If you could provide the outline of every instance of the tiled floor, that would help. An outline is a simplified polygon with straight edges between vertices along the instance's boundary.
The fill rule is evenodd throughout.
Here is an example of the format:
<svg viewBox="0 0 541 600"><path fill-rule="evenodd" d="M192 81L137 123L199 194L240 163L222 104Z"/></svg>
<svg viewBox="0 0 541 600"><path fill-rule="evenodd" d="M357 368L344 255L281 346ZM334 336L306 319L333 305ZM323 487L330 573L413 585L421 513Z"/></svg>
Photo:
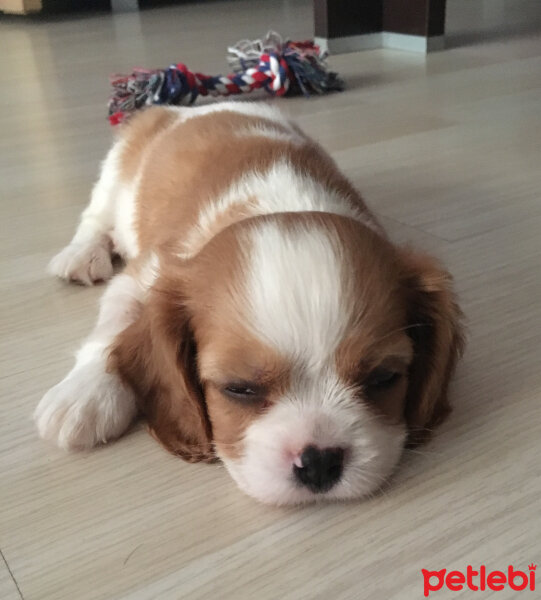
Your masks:
<svg viewBox="0 0 541 600"><path fill-rule="evenodd" d="M38 440L29 416L40 397L72 365L71 353L92 324L101 290L67 286L44 275L46 260L69 239L111 137L104 115L108 73L135 65L164 66L177 59L210 74L225 69L225 47L240 38L261 35L271 26L298 40L312 35L310 2L263 2L259 0L178 6L135 14L41 21L0 21L1 74L0 149L1 232L0 251L0 473L0 596L3 600L254 599L344 599L406 600L423 597L421 569L463 568L469 564L505 570L510 563L521 569L540 560L541 428L541 235L541 36L527 33L456 48L427 57L391 51L374 51L333 57L332 64L348 81L347 92L310 100L280 100L308 132L326 145L397 240L413 242L442 256L455 276L469 324L470 341L452 391L456 411L427 448L409 455L387 493L365 503L278 509L261 506L240 494L222 467L186 464L166 454L141 428L115 444L86 455L66 455ZM469 598L469 592L440 593L434 598ZM517 593L505 590L497 598L515 598Z"/></svg>

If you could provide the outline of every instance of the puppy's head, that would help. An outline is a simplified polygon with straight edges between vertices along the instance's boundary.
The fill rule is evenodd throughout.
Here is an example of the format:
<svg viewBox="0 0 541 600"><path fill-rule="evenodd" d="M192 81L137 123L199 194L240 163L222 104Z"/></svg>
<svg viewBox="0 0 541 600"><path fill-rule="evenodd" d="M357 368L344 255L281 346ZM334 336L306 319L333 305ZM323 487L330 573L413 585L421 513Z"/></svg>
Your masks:
<svg viewBox="0 0 541 600"><path fill-rule="evenodd" d="M184 261L164 252L160 259L159 276L139 319L118 338L111 357L113 365L135 390L153 434L170 450L190 460L209 460L218 455L242 490L262 501L281 504L305 502L318 498L342 499L359 497L375 492L392 472L406 443L419 443L448 412L446 393L448 381L461 348L460 313L450 288L450 277L432 259L398 249L356 221L328 214L299 213L252 218L227 228L192 258Z"/></svg>

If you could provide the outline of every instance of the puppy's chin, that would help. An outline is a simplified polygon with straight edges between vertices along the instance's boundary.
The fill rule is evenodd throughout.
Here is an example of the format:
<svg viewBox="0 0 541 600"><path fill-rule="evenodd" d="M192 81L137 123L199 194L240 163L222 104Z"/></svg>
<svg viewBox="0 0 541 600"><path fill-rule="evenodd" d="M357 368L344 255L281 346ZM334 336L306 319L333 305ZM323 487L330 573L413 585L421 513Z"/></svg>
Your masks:
<svg viewBox="0 0 541 600"><path fill-rule="evenodd" d="M399 462L406 437L406 427L402 424L392 424L373 414L365 406L352 404L330 414L316 409L311 414L299 409L294 402L285 402L276 406L267 414L250 425L247 430L243 443L243 454L237 458L230 458L217 447L218 453L232 477L243 492L263 503L275 505L292 505L331 500L353 500L370 496L381 490ZM300 483L294 475L292 448L301 448L308 445L324 446L340 446L346 449L342 476L328 491L315 493Z"/></svg>

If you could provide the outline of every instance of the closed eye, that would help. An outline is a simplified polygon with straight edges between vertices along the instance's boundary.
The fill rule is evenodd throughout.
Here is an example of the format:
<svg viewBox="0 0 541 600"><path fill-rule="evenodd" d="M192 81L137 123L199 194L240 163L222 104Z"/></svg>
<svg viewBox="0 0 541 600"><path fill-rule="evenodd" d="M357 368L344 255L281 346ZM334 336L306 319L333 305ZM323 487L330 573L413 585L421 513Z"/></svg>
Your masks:
<svg viewBox="0 0 541 600"><path fill-rule="evenodd" d="M403 375L401 372L391 370L383 368L375 368L367 377L364 382L364 386L367 391L380 391L392 388L400 380Z"/></svg>
<svg viewBox="0 0 541 600"><path fill-rule="evenodd" d="M242 382L237 383L231 383L224 386L222 390L225 395L233 399L240 400L257 400L264 397L264 391L260 386L253 384Z"/></svg>

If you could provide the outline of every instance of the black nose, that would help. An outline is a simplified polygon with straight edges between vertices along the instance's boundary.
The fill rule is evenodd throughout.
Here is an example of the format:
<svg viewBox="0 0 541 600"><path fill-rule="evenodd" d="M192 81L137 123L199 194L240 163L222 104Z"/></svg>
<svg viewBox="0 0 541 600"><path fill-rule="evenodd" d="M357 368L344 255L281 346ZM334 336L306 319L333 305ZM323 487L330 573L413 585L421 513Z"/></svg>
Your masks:
<svg viewBox="0 0 541 600"><path fill-rule="evenodd" d="M319 449L314 446L307 446L303 451L300 457L301 466L294 465L293 469L296 479L305 486L315 493L321 493L330 490L340 478L343 470L344 452L343 448L333 448Z"/></svg>

